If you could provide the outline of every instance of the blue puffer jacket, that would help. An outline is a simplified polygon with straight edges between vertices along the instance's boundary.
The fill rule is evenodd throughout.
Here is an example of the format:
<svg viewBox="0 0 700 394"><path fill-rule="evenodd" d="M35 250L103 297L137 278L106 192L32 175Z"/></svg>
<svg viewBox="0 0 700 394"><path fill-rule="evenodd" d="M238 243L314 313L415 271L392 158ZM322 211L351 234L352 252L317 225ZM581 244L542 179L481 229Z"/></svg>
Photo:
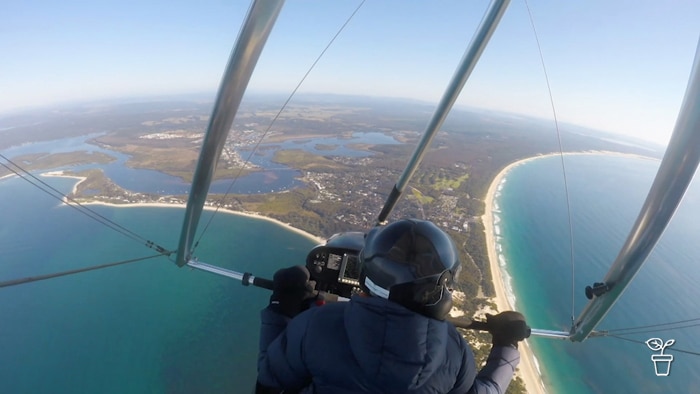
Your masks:
<svg viewBox="0 0 700 394"><path fill-rule="evenodd" d="M304 392L331 393L501 393L507 388L520 357L517 349L509 347L497 347L492 350L489 360L478 376L472 351L452 324L422 316L390 301L376 297L353 297L350 302L340 302L310 309L291 320L267 308L263 310L258 367L258 381L265 386L293 389L305 388Z"/></svg>

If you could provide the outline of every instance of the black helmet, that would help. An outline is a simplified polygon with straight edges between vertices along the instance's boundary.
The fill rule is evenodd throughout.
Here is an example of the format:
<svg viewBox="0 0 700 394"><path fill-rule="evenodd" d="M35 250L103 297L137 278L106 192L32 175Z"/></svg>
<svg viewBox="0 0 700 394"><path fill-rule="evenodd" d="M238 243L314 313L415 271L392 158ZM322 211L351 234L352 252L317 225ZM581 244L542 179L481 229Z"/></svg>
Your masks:
<svg viewBox="0 0 700 394"><path fill-rule="evenodd" d="M460 267L459 256L454 243L448 235L431 222L413 219L404 219L385 226L372 229L367 235L364 247L359 254L361 265L360 286L366 292L398 303L409 309L432 318L443 320L451 309L452 303L451 295L448 289L456 278Z"/></svg>

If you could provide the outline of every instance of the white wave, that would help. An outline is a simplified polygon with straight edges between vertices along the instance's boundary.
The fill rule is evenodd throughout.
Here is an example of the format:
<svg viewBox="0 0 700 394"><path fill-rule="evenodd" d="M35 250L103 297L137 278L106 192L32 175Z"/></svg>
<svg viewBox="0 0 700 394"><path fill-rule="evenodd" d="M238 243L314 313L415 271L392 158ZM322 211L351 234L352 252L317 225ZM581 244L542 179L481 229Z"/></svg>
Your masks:
<svg viewBox="0 0 700 394"><path fill-rule="evenodd" d="M500 227L499 225L495 225L494 227L495 233L496 235L500 235L501 234Z"/></svg>
<svg viewBox="0 0 700 394"><path fill-rule="evenodd" d="M506 293L506 297L510 306L513 307L515 306L516 298L513 292L512 285L512 278L509 274L506 269L502 268L501 272Z"/></svg>
<svg viewBox="0 0 700 394"><path fill-rule="evenodd" d="M541 376L541 372L540 365L537 358L536 358L533 353L532 359L538 374L539 375Z"/></svg>
<svg viewBox="0 0 700 394"><path fill-rule="evenodd" d="M500 217L501 216L495 215L493 216L494 220L493 219L494 224L496 224L500 223L501 220Z"/></svg>
<svg viewBox="0 0 700 394"><path fill-rule="evenodd" d="M498 252L502 252L503 250L502 244L498 243L496 243L496 248Z"/></svg>
<svg viewBox="0 0 700 394"><path fill-rule="evenodd" d="M498 203L494 198L493 205L493 211L496 212L500 212L500 208Z"/></svg>
<svg viewBox="0 0 700 394"><path fill-rule="evenodd" d="M530 352L531 360L532 360L538 376L541 380L539 382L543 392L547 393L546 387L542 378L542 373L539 362L533 351ZM529 348L529 344L528 342L528 346Z"/></svg>
<svg viewBox="0 0 700 394"><path fill-rule="evenodd" d="M504 255L499 253L498 256L499 266L504 267L506 266L506 261Z"/></svg>

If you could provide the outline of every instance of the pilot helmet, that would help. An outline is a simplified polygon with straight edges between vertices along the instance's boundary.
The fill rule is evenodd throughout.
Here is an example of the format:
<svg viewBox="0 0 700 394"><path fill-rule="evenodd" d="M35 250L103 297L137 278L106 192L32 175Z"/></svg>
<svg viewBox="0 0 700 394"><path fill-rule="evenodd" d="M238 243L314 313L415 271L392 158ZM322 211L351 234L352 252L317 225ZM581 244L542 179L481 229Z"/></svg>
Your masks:
<svg viewBox="0 0 700 394"><path fill-rule="evenodd" d="M457 277L460 269L459 255L453 240L443 231L430 221L411 219L403 219L382 227L376 227L368 233L359 256L361 264L360 286L366 293L393 301L413 311L434 319L444 320L452 305L450 289Z"/></svg>

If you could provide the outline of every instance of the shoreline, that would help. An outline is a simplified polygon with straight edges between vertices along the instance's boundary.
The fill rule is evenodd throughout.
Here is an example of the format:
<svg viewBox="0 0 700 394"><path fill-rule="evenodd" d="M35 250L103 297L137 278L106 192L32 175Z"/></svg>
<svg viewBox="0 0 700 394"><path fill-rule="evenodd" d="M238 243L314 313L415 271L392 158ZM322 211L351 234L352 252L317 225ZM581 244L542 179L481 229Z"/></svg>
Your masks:
<svg viewBox="0 0 700 394"><path fill-rule="evenodd" d="M560 156L560 153L551 153L526 158L511 163L501 170L493 179L484 198L485 210L482 220L484 227L489 262L495 294L493 300L496 304L498 311L515 310L507 289L504 276L499 265L498 253L496 249L496 239L494 217L494 199L503 180L512 169L528 162L549 157ZM528 393L539 393L543 394L547 392L542 376L542 371L535 355L527 340L524 340L520 348L521 352L520 376L523 380ZM608 151L583 151L579 152L564 152L564 156L575 155L594 155L621 156L652 160L658 159L640 155Z"/></svg>
<svg viewBox="0 0 700 394"><path fill-rule="evenodd" d="M285 229L303 236L313 241L320 243L325 243L326 239L292 226L291 224L269 217L257 212L251 212L237 211L225 208L218 208L219 212L231 215L240 216L267 221L275 224ZM177 208L186 209L186 204L176 203L150 202L129 203L121 204L109 203L95 200L79 203L82 205L100 205L117 208L151 207L158 208ZM54 177L72 178L78 180L71 190L71 194L75 194L79 184L86 179L85 177L64 174L63 171L55 171L40 174L43 176ZM217 210L216 207L204 205L203 210L213 211ZM65 196L62 204L67 204Z"/></svg>
<svg viewBox="0 0 700 394"><path fill-rule="evenodd" d="M325 243L326 239L315 235L298 228L292 226L292 225L256 212L235 211L227 208L219 208L217 211L230 215L246 217L271 222L289 231L296 233L316 242L321 243ZM162 208L177 208L186 209L186 204L165 203L153 202L132 203L120 204L109 203L97 201L82 202L81 205L100 205L118 208L134 208L139 207ZM211 206L204 205L203 210L208 211L214 211L218 208Z"/></svg>
<svg viewBox="0 0 700 394"><path fill-rule="evenodd" d="M549 153L525 158L509 164L498 173L490 183L485 199L485 210L482 218L487 246L489 265L491 272L495 295L492 299L496 304L498 311L515 310L510 299L499 264L498 253L496 249L494 214L494 198L502 181L513 168L531 161L560 155L560 153ZM520 345L521 361L517 375L521 377L528 393L547 393L539 363L527 340ZM304 231L289 224L256 212L250 212L236 211L224 208L218 209L227 214L265 220L319 243L325 243L325 239ZM146 202L118 204L103 202L95 200L80 203L84 205L101 205L119 208L142 207L171 208L186 208L186 204L178 203ZM579 152L566 152L562 155L596 155L634 157L639 159L654 160L660 159L636 154L631 154L609 151L581 151ZM62 170L40 174L44 176L62 177L78 179L71 192L75 193L79 184L87 178L84 177L64 174ZM204 205L204 210L216 211L216 207ZM65 197L62 203L66 204Z"/></svg>
<svg viewBox="0 0 700 394"><path fill-rule="evenodd" d="M493 300L496 304L498 311L515 310L508 298L503 276L498 263L498 255L496 249L496 241L494 231L493 215L494 211L493 206L495 195L505 176L515 167L536 159L542 157L547 157L543 155L520 160L510 164L500 171L492 181L488 189L485 199L485 212L482 218L486 237L488 256L495 296ZM542 394L546 393L541 373L536 367L535 355L529 345L527 339L521 343L520 349L521 353L521 361L518 374L523 380L527 392Z"/></svg>

